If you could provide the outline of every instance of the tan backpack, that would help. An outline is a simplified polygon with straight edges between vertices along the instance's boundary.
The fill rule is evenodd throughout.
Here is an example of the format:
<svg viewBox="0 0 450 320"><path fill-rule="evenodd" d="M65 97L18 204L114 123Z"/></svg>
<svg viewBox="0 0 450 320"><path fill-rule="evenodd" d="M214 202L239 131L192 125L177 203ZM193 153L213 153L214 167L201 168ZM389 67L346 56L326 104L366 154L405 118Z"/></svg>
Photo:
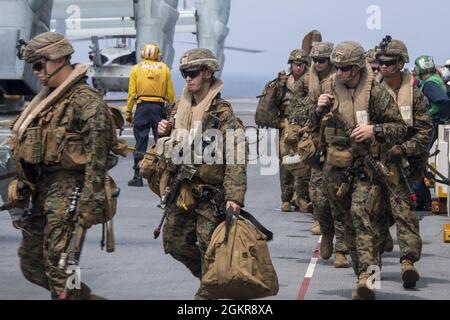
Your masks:
<svg viewBox="0 0 450 320"><path fill-rule="evenodd" d="M279 289L278 280L277 275L273 266L267 243L268 237L247 219L231 217L226 219L229 221L228 226L226 221L221 223L215 230L212 236L211 241L205 254L205 272L202 278L202 283L206 288L210 298L223 299L256 299L276 295Z"/></svg>
<svg viewBox="0 0 450 320"><path fill-rule="evenodd" d="M280 73L279 77L275 79L268 82L265 86L261 95L257 96L258 102L255 114L255 122L257 126L263 127L278 128L281 117L280 111L281 101L282 95L279 94L286 85L287 76Z"/></svg>

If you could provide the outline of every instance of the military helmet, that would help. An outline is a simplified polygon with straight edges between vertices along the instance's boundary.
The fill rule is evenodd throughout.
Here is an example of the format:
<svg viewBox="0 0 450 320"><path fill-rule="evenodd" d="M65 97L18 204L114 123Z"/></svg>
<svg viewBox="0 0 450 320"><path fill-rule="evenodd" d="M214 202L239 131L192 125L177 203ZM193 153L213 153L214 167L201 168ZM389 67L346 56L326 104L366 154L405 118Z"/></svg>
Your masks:
<svg viewBox="0 0 450 320"><path fill-rule="evenodd" d="M366 57L367 62L370 63L374 63L378 62L376 60L376 49L372 49L374 48L367 50L365 55Z"/></svg>
<svg viewBox="0 0 450 320"><path fill-rule="evenodd" d="M142 59L154 60L152 61L157 61L160 59L161 55L159 46L155 43L150 43L152 44L146 44L141 52L140 51Z"/></svg>
<svg viewBox="0 0 450 320"><path fill-rule="evenodd" d="M313 45L310 55L311 58L330 58L333 48L333 43L329 42L320 42Z"/></svg>
<svg viewBox="0 0 450 320"><path fill-rule="evenodd" d="M41 60L54 60L63 57L69 56L74 53L74 48L66 38L60 34L53 32L46 32L36 36L27 43L23 51L23 59L28 63L35 63Z"/></svg>
<svg viewBox="0 0 450 320"><path fill-rule="evenodd" d="M303 62L309 65L310 60L308 55L307 52L302 49L295 49L291 51L291 52L288 59L288 64L290 64L296 62Z"/></svg>
<svg viewBox="0 0 450 320"><path fill-rule="evenodd" d="M331 56L331 60L334 65L338 66L356 65L362 68L365 66L365 51L363 47L359 43L351 41L347 41L337 44L332 52Z"/></svg>
<svg viewBox="0 0 450 320"><path fill-rule="evenodd" d="M220 66L218 60L210 50L205 48L195 48L197 49L192 49L183 54L180 60L180 71L185 70L189 68L199 66L203 66L214 72L220 70Z"/></svg>
<svg viewBox="0 0 450 320"><path fill-rule="evenodd" d="M432 57L427 55L422 55L415 60L416 72L420 75L427 73L434 72L436 71L436 67L434 61Z"/></svg>
<svg viewBox="0 0 450 320"><path fill-rule="evenodd" d="M402 57L404 63L408 63L409 62L409 58L408 51L406 46L403 41L393 39L389 36L386 36L381 42L379 46L376 47L376 56L383 55L394 56L398 56Z"/></svg>

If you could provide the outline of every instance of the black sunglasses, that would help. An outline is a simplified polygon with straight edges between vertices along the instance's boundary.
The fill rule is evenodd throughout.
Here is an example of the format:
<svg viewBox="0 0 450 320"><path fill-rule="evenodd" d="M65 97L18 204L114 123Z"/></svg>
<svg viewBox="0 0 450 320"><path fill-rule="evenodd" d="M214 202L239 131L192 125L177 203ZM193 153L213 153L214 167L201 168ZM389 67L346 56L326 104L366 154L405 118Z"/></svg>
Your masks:
<svg viewBox="0 0 450 320"><path fill-rule="evenodd" d="M325 63L328 59L326 58L314 58L312 59L314 63L318 63L321 64Z"/></svg>
<svg viewBox="0 0 450 320"><path fill-rule="evenodd" d="M380 66L383 66L384 65L388 67L392 66L396 64L397 64L397 60L382 60L378 59L377 61Z"/></svg>
<svg viewBox="0 0 450 320"><path fill-rule="evenodd" d="M353 65L349 65L345 66L341 66L341 67L338 66L334 67L338 70L341 70L342 72L346 72L350 71L353 67Z"/></svg>
<svg viewBox="0 0 450 320"><path fill-rule="evenodd" d="M38 72L40 72L44 67L44 63L41 61L38 62L33 64L32 66L32 70Z"/></svg>
<svg viewBox="0 0 450 320"><path fill-rule="evenodd" d="M371 67L373 72L378 71L380 71L380 68L378 67Z"/></svg>
<svg viewBox="0 0 450 320"><path fill-rule="evenodd" d="M193 79L197 77L198 77L202 70L203 69L199 69L195 70L191 70L187 71L188 70L182 70L181 73L183 78L185 79L189 76L192 80Z"/></svg>

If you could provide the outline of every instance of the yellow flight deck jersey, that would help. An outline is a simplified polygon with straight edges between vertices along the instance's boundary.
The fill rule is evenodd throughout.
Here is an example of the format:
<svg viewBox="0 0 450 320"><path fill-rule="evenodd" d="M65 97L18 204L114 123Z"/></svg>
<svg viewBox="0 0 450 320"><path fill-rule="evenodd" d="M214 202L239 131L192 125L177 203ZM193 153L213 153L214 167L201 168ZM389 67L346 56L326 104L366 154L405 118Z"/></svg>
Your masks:
<svg viewBox="0 0 450 320"><path fill-rule="evenodd" d="M127 111L131 111L135 101L137 105L143 101L154 102L162 102L166 101L170 103L174 103L176 98L175 96L172 78L170 70L165 63L151 60L143 60L132 68L130 75L127 106Z"/></svg>

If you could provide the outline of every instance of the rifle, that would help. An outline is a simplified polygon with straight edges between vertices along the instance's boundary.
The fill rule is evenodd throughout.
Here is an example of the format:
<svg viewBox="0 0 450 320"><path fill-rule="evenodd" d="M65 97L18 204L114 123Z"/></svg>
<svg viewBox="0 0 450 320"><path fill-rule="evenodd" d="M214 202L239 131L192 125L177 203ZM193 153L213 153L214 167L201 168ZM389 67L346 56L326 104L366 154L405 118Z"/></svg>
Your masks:
<svg viewBox="0 0 450 320"><path fill-rule="evenodd" d="M417 197L415 192L413 191L411 187L405 171L405 168L409 167L409 163L406 158L402 157L401 162L397 163L397 166L399 170L400 175L404 182L405 183L406 183L408 189L409 195L410 200L413 202L413 210L415 210L416 206Z"/></svg>
<svg viewBox="0 0 450 320"><path fill-rule="evenodd" d="M344 182L339 189L343 189L340 194L349 188L350 182L349 177L354 177L357 173L361 178L365 178L365 173L360 168L362 164L365 164L374 175L388 190L396 202L400 201L399 197L393 190L388 180L389 171L385 165L379 161L373 158L369 151L370 146L368 141L358 142L350 137L353 130L354 129L349 127L342 115L335 110L332 110L333 118L335 122L335 126L342 129L345 133L345 137L334 137L334 139L339 139L341 143L347 146L355 159L355 161L350 171L344 172L342 179ZM348 183L348 187L344 185Z"/></svg>
<svg viewBox="0 0 450 320"><path fill-rule="evenodd" d="M72 230L71 236L71 240L68 248L65 252L61 253L60 259L57 266L61 269L72 269L72 266L78 266L80 260L82 249L84 242L87 230L83 227L77 223ZM74 192L71 193L69 197L70 201L69 207L67 211L68 218L72 221L76 219L76 213L79 199L81 195L81 187L76 187ZM58 299L63 300L67 299L67 285L64 291L60 293Z"/></svg>
<svg viewBox="0 0 450 320"><path fill-rule="evenodd" d="M161 201L160 208L165 209L167 203L174 203L178 197L181 187L181 186L184 181L191 181L195 174L196 174L197 170L193 165L187 165L181 164L176 166L175 176L169 191L168 189L168 193L162 196Z"/></svg>

